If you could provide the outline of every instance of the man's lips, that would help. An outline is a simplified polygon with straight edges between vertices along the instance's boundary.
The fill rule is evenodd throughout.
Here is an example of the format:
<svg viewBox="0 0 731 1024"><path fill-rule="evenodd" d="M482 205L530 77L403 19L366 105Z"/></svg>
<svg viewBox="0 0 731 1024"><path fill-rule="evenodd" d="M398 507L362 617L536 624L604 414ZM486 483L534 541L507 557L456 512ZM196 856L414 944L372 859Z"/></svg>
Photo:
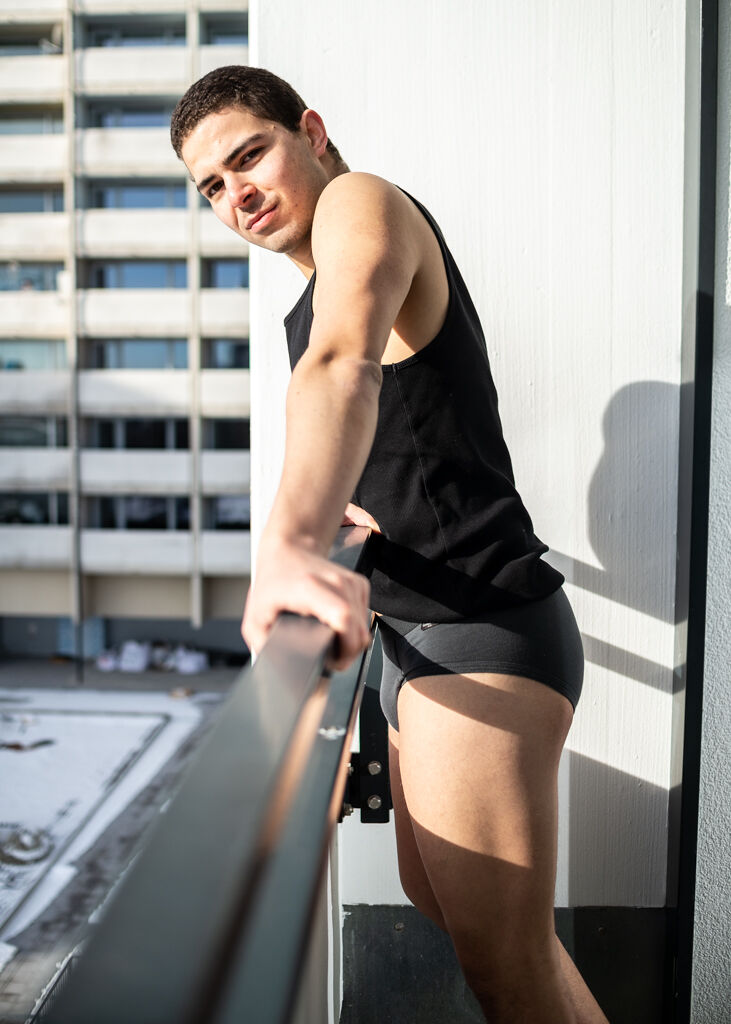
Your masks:
<svg viewBox="0 0 731 1024"><path fill-rule="evenodd" d="M255 233L259 230L263 229L270 221L276 209L276 205L265 210L261 211L249 220L246 226L246 230L250 232Z"/></svg>

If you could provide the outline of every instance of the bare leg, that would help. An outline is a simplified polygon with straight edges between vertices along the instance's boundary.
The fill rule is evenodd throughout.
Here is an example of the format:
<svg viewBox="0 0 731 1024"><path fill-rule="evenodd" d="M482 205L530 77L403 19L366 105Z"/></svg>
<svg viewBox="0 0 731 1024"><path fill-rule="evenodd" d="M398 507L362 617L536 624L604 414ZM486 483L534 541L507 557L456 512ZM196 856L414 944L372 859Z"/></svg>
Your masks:
<svg viewBox="0 0 731 1024"><path fill-rule="evenodd" d="M406 893L417 907L451 935L465 975L491 1023L607 1024L606 1019L552 929L556 844L556 778L559 755L572 718L569 702L544 685L520 677L487 675L432 677L407 683L399 699L400 734L391 731L391 774L401 877Z"/></svg>

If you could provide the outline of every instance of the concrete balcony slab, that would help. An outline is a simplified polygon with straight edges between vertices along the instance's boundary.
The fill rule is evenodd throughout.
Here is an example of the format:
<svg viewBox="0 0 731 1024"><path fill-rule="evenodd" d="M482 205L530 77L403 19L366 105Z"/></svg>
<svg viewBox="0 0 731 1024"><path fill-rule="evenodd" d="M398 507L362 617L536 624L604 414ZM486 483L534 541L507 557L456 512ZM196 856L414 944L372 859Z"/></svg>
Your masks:
<svg viewBox="0 0 731 1024"><path fill-rule="evenodd" d="M91 337L187 337L190 320L190 296L186 289L143 289L90 289L77 291L78 332Z"/></svg>
<svg viewBox="0 0 731 1024"><path fill-rule="evenodd" d="M202 415L211 418L248 417L250 413L250 370L203 370L200 374L200 406Z"/></svg>
<svg viewBox="0 0 731 1024"><path fill-rule="evenodd" d="M251 459L250 452L224 451L204 451L201 455L201 490L204 495L218 495L247 493L250 488L250 473Z"/></svg>
<svg viewBox="0 0 731 1024"><path fill-rule="evenodd" d="M4 184L13 184L26 185L30 183L61 182L65 173L67 153L67 142L65 134L48 134L46 135L5 135L0 150L0 181Z"/></svg>
<svg viewBox="0 0 731 1024"><path fill-rule="evenodd" d="M39 338L48 339L64 337L69 321L69 296L59 291L38 292L31 290L0 292L0 337L15 338Z"/></svg>
<svg viewBox="0 0 731 1024"><path fill-rule="evenodd" d="M250 538L250 531L204 531L201 535L201 570L205 575L216 576L249 576L251 571Z"/></svg>
<svg viewBox="0 0 731 1024"><path fill-rule="evenodd" d="M0 567L4 569L64 569L70 567L72 556L72 528L65 526L0 526Z"/></svg>
<svg viewBox="0 0 731 1024"><path fill-rule="evenodd" d="M190 50L183 46L126 47L93 47L77 50L75 56L76 89L81 94L112 96L117 95L181 95L189 83Z"/></svg>
<svg viewBox="0 0 731 1024"><path fill-rule="evenodd" d="M93 574L140 574L187 575L193 570L193 542L191 533L182 531L146 530L125 531L88 529L81 531L81 561L83 572Z"/></svg>
<svg viewBox="0 0 731 1024"><path fill-rule="evenodd" d="M14 447L0 449L0 490L29 490L36 491L59 490L69 490L71 478L71 454L68 449Z"/></svg>
<svg viewBox="0 0 731 1024"><path fill-rule="evenodd" d="M66 253L66 240L69 224L69 219L67 213L52 212L48 213L12 213L0 214L0 259L11 260L48 260L63 261Z"/></svg>
<svg viewBox="0 0 731 1024"><path fill-rule="evenodd" d="M190 378L188 372L183 370L87 370L79 372L79 404L81 414L87 416L131 416L170 415L187 416L190 404Z"/></svg>
<svg viewBox="0 0 731 1024"><path fill-rule="evenodd" d="M77 254L86 257L181 257L187 255L189 215L185 209L142 209L138 210L114 209L92 209L77 212Z"/></svg>
<svg viewBox="0 0 731 1024"><path fill-rule="evenodd" d="M81 478L81 489L84 494L125 494L134 493L155 494L188 493L191 483L191 454L186 451L153 451L136 450L83 450L80 454Z"/></svg>
<svg viewBox="0 0 731 1024"><path fill-rule="evenodd" d="M70 371L7 371L0 374L0 408L4 415L17 414L38 415L41 411L45 414L68 414L70 408L71 390L71 380Z"/></svg>
<svg viewBox="0 0 731 1024"><path fill-rule="evenodd" d="M15 102L30 103L62 101L66 64L66 56L62 54L40 54L34 55L27 55L0 57L0 95L4 102Z"/></svg>
<svg viewBox="0 0 731 1024"><path fill-rule="evenodd" d="M181 171L181 165L170 145L168 128L95 128L77 129L75 142L78 173L94 176L123 177L178 176Z"/></svg>
<svg viewBox="0 0 731 1024"><path fill-rule="evenodd" d="M223 289L203 288L200 293L200 322L201 332L204 337L239 337L249 335L249 294L247 289Z"/></svg>

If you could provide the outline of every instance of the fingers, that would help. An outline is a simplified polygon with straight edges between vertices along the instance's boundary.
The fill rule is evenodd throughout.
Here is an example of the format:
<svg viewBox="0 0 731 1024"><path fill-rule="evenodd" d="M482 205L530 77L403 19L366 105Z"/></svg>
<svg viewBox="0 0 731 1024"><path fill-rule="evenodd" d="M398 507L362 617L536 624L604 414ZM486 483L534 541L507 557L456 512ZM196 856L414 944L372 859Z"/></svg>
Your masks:
<svg viewBox="0 0 731 1024"><path fill-rule="evenodd" d="M375 520L367 511L352 503L348 503L344 512L342 525L345 526L349 525L369 527L376 532L381 532L379 525Z"/></svg>
<svg viewBox="0 0 731 1024"><path fill-rule="evenodd" d="M314 616L331 628L337 635L336 649L330 663L336 669L343 669L371 642L368 628L370 585L365 577L323 559L310 557L305 568L298 566L298 572L288 574L276 571L270 574L263 572L258 573L256 585L249 591L241 627L243 639L252 650L260 650L278 615L284 611Z"/></svg>

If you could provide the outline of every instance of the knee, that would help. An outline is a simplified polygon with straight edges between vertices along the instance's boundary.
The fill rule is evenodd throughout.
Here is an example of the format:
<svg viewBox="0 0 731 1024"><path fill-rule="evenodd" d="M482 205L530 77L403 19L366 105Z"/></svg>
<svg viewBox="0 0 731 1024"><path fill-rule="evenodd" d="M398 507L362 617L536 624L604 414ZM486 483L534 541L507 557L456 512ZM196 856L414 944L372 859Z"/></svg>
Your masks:
<svg viewBox="0 0 731 1024"><path fill-rule="evenodd" d="M498 928L491 932L478 932L455 929L451 933L457 955L465 978L484 1010L500 1021L506 1008L533 1004L534 997L542 990L550 991L560 984L560 968L555 951L555 941L552 936L532 935L507 927Z"/></svg>

